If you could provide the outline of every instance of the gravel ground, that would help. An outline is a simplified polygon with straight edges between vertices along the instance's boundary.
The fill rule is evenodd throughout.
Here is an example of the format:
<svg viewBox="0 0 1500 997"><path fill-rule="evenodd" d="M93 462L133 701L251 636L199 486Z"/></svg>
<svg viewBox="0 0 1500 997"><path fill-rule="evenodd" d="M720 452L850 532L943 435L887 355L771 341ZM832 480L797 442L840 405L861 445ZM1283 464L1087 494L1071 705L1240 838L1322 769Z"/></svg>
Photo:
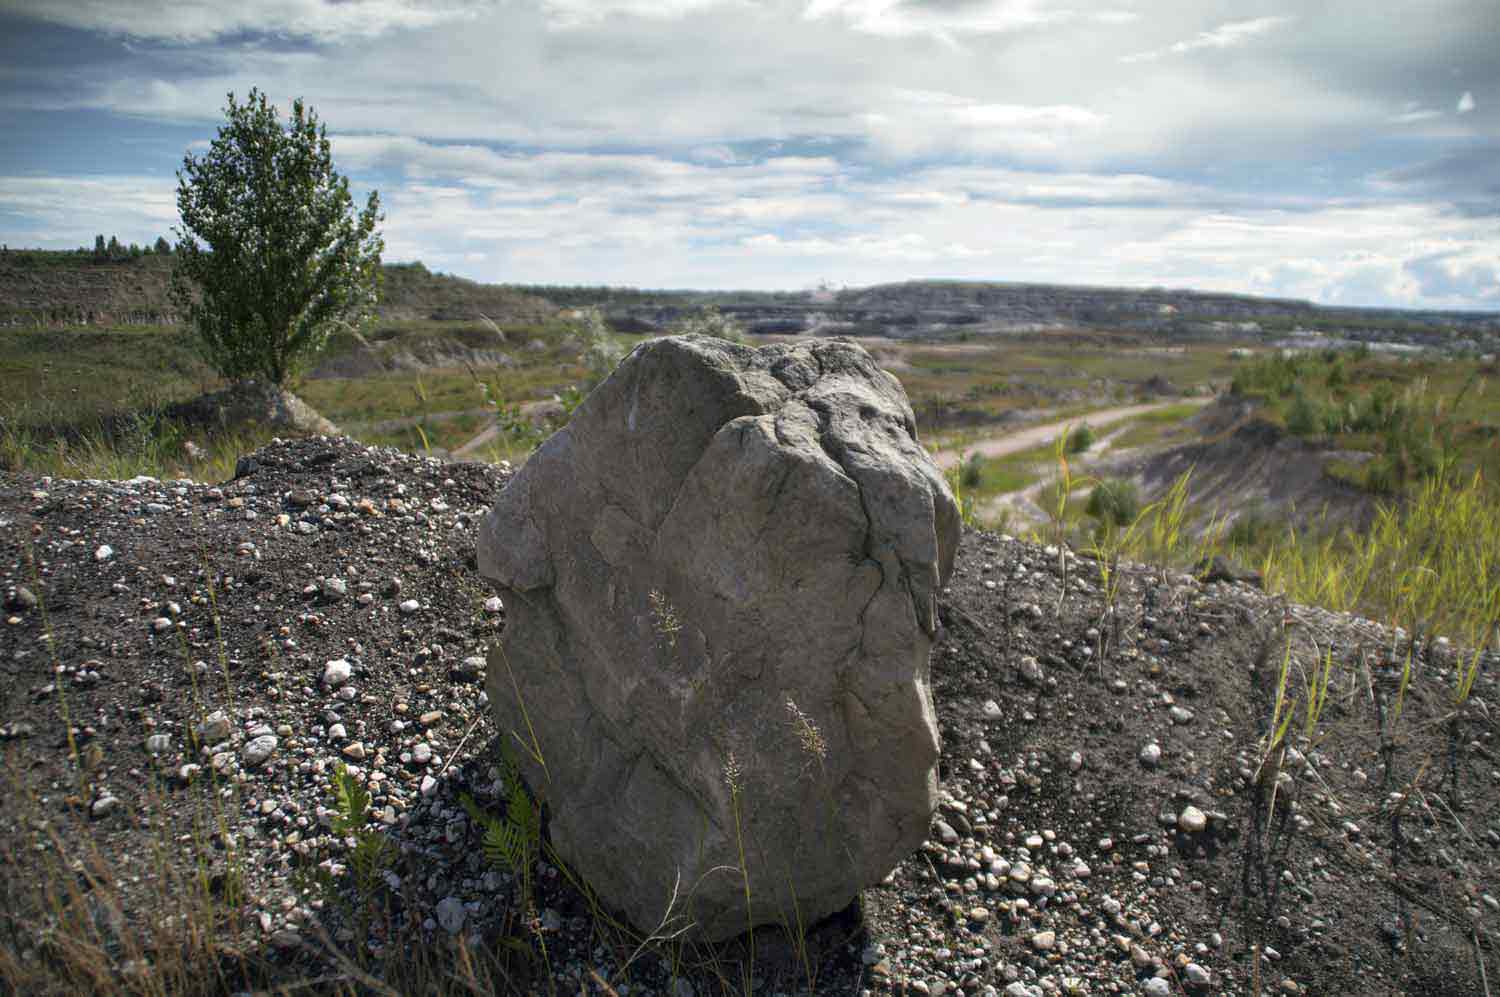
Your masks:
<svg viewBox="0 0 1500 997"><path fill-rule="evenodd" d="M799 993L842 993L1001 994L1485 994L1500 920L1500 760L1495 757L1495 656L1490 656L1467 704L1453 706L1455 652L1440 643L1418 650L1409 687L1400 692L1404 642L1371 622L1283 604L1240 582L1208 582L1130 565L1111 617L1092 563L1010 538L967 532L942 609L944 631L931 663L943 744L943 798L925 845L848 909L794 941L776 927L719 947L646 946L613 931L562 871L543 861L536 874L537 916L515 991L593 993L604 979L620 994ZM192 862L190 849L162 858L161 815L185 821L209 800L223 800L233 819L209 853L239 858L248 934L237 941L293 980L331 972L314 942L326 933L348 948L469 942L494 948L518 929L518 883L486 861L461 797L502 813L504 784L483 690L484 654L504 624L504 608L474 573L473 531L509 472L490 465L444 463L337 439L278 442L246 458L228 483L75 481L0 475L0 740L12 803L0 809L0 885L8 897L0 940L35 962L52 913L26 904L49 842L94 841L108 860L128 923L151 925L162 862ZM394 861L373 887L407 933L390 937L349 916L352 839L333 833L329 777L341 762L371 787L371 828L394 845ZM1287 751L1262 764L1286 647L1294 691L1322 654L1332 655L1334 681L1317 730L1303 739L1299 707ZM71 765L70 729L86 778Z"/></svg>

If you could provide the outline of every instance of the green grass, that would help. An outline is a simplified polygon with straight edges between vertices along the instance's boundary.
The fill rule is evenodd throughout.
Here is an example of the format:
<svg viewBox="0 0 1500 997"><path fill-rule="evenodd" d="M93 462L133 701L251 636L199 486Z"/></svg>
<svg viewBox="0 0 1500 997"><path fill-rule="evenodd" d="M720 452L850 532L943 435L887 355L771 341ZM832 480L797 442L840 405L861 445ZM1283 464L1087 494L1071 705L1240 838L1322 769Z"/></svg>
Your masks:
<svg viewBox="0 0 1500 997"><path fill-rule="evenodd" d="M1184 421L1202 410L1202 406L1190 402L1168 406L1145 413L1130 420L1130 426L1111 443L1113 449L1124 449L1154 445L1163 442L1179 430Z"/></svg>
<svg viewBox="0 0 1500 997"><path fill-rule="evenodd" d="M269 442L276 434L275 430L246 427L228 432L209 433L168 418L158 410L143 410L125 418L84 420L67 425L65 433L24 409L14 407L0 414L0 470L23 471L37 475L76 478L126 479L142 475L163 478L185 478L208 483L225 481L233 475L239 456Z"/></svg>
<svg viewBox="0 0 1500 997"><path fill-rule="evenodd" d="M252 431L212 437L161 417L164 407L224 386L197 355L194 335L183 328L129 325L121 328L0 329L0 466L67 476L115 477L151 474L221 480L232 472L237 451L259 446L274 434ZM513 360L512 366L454 367L384 373L354 378L304 378L290 387L309 404L360 441L420 452L457 449L495 420L496 403L505 408L565 393L585 377L577 358L582 345L567 324L555 321L498 329L483 322L414 320L378 323L363 339L382 355L451 356L462 360L465 350L501 351ZM540 437L522 439L514 432L479 455L493 459L522 460ZM360 346L348 332L336 336L324 360ZM195 460L184 447L189 440L209 454ZM621 337L628 347L642 337Z"/></svg>
<svg viewBox="0 0 1500 997"><path fill-rule="evenodd" d="M1286 528L1270 538L1258 555L1268 588L1284 593L1293 601L1366 615L1424 638L1442 635L1475 647L1500 641L1500 507L1491 488L1478 473L1465 480L1443 477L1426 479L1405 502L1383 504L1369 528L1323 531Z"/></svg>
<svg viewBox="0 0 1500 997"><path fill-rule="evenodd" d="M113 328L0 329L0 398L6 407L46 411L51 418L67 422L185 399L219 386L221 380L196 354L196 339L185 330L155 326L129 326Z"/></svg>

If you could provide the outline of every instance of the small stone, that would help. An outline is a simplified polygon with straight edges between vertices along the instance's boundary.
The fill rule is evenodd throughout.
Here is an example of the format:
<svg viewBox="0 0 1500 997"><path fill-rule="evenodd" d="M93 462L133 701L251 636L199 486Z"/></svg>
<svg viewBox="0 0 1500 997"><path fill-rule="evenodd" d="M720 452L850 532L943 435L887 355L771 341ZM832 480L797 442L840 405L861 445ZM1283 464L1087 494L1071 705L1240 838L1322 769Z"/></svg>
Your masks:
<svg viewBox="0 0 1500 997"><path fill-rule="evenodd" d="M981 924L986 923L990 920L991 914L988 908L981 906L976 906L969 909L967 913L968 919L973 922Z"/></svg>
<svg viewBox="0 0 1500 997"><path fill-rule="evenodd" d="M1172 721L1179 725L1186 725L1191 723L1194 718L1193 712L1180 706L1173 706L1169 711Z"/></svg>
<svg viewBox="0 0 1500 997"><path fill-rule="evenodd" d="M147 737L145 743L145 748L148 753L152 755L158 755L164 753L170 749L171 743L171 737L167 734L154 734Z"/></svg>
<svg viewBox="0 0 1500 997"><path fill-rule="evenodd" d="M343 599L347 594L347 584L343 579L335 577L330 577L323 579L321 590L325 598L331 601L337 601Z"/></svg>
<svg viewBox="0 0 1500 997"><path fill-rule="evenodd" d="M1147 981L1144 987L1144 991L1147 997L1170 997L1171 993L1171 987L1169 982L1165 979L1158 977L1154 977Z"/></svg>
<svg viewBox="0 0 1500 997"><path fill-rule="evenodd" d="M420 784L420 792L423 797L430 797L436 794L438 785L437 780L429 775L424 775Z"/></svg>
<svg viewBox="0 0 1500 997"><path fill-rule="evenodd" d="M352 674L352 664L345 659L327 660L322 679L323 683L330 689L336 689L345 684L350 678Z"/></svg>
<svg viewBox="0 0 1500 997"><path fill-rule="evenodd" d="M1162 755L1162 749L1156 742L1150 742L1142 748L1139 755L1139 759L1142 765L1148 768L1155 768L1160 762Z"/></svg>
<svg viewBox="0 0 1500 997"><path fill-rule="evenodd" d="M279 745L279 740L274 734L263 734L248 741L242 750L242 757L246 765L254 767L263 763L272 755Z"/></svg>
<svg viewBox="0 0 1500 997"><path fill-rule="evenodd" d="M491 596L484 602L484 609L487 614L494 615L500 613L503 609L503 603L499 596Z"/></svg>
<svg viewBox="0 0 1500 997"><path fill-rule="evenodd" d="M39 601L31 590L23 586L18 586L6 603L6 608L14 612L25 612L35 608Z"/></svg>
<svg viewBox="0 0 1500 997"><path fill-rule="evenodd" d="M341 741L347 739L347 731L345 725L341 723L335 723L328 728L328 739L334 741Z"/></svg>
<svg viewBox="0 0 1500 997"><path fill-rule="evenodd" d="M111 795L103 795L93 803L91 809L92 816L96 819L104 818L119 808L121 802L118 798Z"/></svg>
<svg viewBox="0 0 1500 997"><path fill-rule="evenodd" d="M419 718L419 723L424 727L430 727L442 720L444 715L442 711L435 710L424 712Z"/></svg>
<svg viewBox="0 0 1500 997"><path fill-rule="evenodd" d="M302 939L298 932L290 928L281 928L272 933L271 942L276 948L286 949L299 948L302 944Z"/></svg>
<svg viewBox="0 0 1500 997"><path fill-rule="evenodd" d="M95 561L102 562L110 560L114 554L113 548L107 544L103 544L98 547L94 553Z"/></svg>
<svg viewBox="0 0 1500 997"><path fill-rule="evenodd" d="M1083 767L1084 761L1082 753L1075 750L1069 755L1068 762L1069 771L1076 774Z"/></svg>
<svg viewBox="0 0 1500 997"><path fill-rule="evenodd" d="M1049 930L1034 933L1031 938L1031 943L1032 947L1039 951L1048 951L1054 948L1056 943L1056 935L1055 931Z"/></svg>
<svg viewBox="0 0 1500 997"><path fill-rule="evenodd" d="M460 899L450 896L440 901L436 906L434 913L440 925L450 934L456 935L461 931L467 918L467 911Z"/></svg>
<svg viewBox="0 0 1500 997"><path fill-rule="evenodd" d="M1194 806L1190 805L1185 807L1178 817L1177 822L1178 826L1183 832L1193 834L1202 832L1207 826L1207 817L1204 812Z"/></svg>
<svg viewBox="0 0 1500 997"><path fill-rule="evenodd" d="M413 747L412 758L413 762L419 765L427 765L432 760L433 754L433 750L429 744L425 742L420 742Z"/></svg>
<svg viewBox="0 0 1500 997"><path fill-rule="evenodd" d="M1003 715L1003 711L995 700L991 699L985 701L982 708L984 716L988 719L1000 719Z"/></svg>
<svg viewBox="0 0 1500 997"><path fill-rule="evenodd" d="M345 758L355 761L363 761L366 757L366 750L362 742L356 741L344 747L341 752Z"/></svg>
<svg viewBox="0 0 1500 997"><path fill-rule="evenodd" d="M1208 970L1196 963L1190 961L1184 968L1184 975L1189 985L1197 987L1207 987L1211 982L1212 977Z"/></svg>
<svg viewBox="0 0 1500 997"><path fill-rule="evenodd" d="M1038 685L1045 681L1045 672L1038 659L1033 656L1024 656L1020 659L1019 670L1022 678L1031 684Z"/></svg>
<svg viewBox="0 0 1500 997"><path fill-rule="evenodd" d="M211 744L223 741L230 736L232 725L226 713L221 710L216 710L208 715L198 726L197 733L202 740Z"/></svg>
<svg viewBox="0 0 1500 997"><path fill-rule="evenodd" d="M403 600L399 605L400 611L404 614L412 614L417 612L421 607L418 600L412 599Z"/></svg>
<svg viewBox="0 0 1500 997"><path fill-rule="evenodd" d="M152 627L155 632L159 633L164 632L172 628L172 621L166 617L157 617L152 622Z"/></svg>
<svg viewBox="0 0 1500 997"><path fill-rule="evenodd" d="M933 825L939 839L942 843L951 845L956 844L959 840L959 836L952 826L942 820L936 820Z"/></svg>

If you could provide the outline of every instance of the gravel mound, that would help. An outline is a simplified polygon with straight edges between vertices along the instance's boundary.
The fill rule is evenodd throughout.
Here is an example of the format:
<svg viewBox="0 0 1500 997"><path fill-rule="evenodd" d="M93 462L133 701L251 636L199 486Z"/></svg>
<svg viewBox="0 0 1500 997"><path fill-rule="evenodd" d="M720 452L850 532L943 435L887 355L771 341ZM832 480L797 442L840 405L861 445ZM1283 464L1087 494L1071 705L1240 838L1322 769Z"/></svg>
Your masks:
<svg viewBox="0 0 1500 997"><path fill-rule="evenodd" d="M749 979L757 994L805 991L811 965L818 993L1043 994L1294 993L1477 994L1496 967L1495 931L1500 922L1500 762L1495 755L1495 656L1489 656L1467 704L1453 706L1454 649L1419 644L1403 694L1404 639L1370 622L1284 604L1254 589L1129 566L1111 618L1090 562L992 534L966 533L941 612L932 676L942 738L942 801L923 846L851 908L810 929L801 947L774 927L757 932ZM0 895L23 899L50 844L92 837L112 863L131 924L170 915L149 906L160 833L145 818L188 814L212 791L232 806L233 827L216 854L237 859L249 932L240 942L299 980L338 971L303 944L326 933L347 946L390 944L307 887L319 869L343 896L352 896L351 837L334 833L329 777L342 762L371 787L370 825L396 848L377 888L381 904L433 945L458 936L492 948L515 926L519 884L487 861L463 795L493 814L505 811L503 773L483 691L483 653L504 627L504 608L474 573L474 530L510 473L501 466L445 463L327 437L275 443L242 459L237 478L217 486L147 479L119 482L0 477L0 738L10 802L0 810ZM535 876L537 928L556 990L597 992L590 969L624 995L739 992L744 939L674 960L669 949L619 946L563 871L543 860ZM1314 737L1302 740L1300 705L1285 752L1262 751L1288 641L1293 688L1319 655L1332 654L1336 679ZM0 942L36 961L51 912L8 902ZM61 704L88 776L78 790Z"/></svg>

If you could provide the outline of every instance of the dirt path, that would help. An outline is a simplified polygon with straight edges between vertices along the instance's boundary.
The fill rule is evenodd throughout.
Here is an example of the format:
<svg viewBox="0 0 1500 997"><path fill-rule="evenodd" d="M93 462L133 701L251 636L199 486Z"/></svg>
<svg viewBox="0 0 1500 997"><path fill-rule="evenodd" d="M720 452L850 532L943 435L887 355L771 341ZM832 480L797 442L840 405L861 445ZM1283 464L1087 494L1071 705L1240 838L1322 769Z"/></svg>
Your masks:
<svg viewBox="0 0 1500 997"><path fill-rule="evenodd" d="M967 456L976 454L988 458L1001 457L1027 450L1052 441L1068 427L1087 422L1095 426L1137 416L1178 404L1205 404L1212 399L1205 398L1178 398L1162 401L1098 410L1064 420L1003 431L998 435L977 441L960 448L941 450L933 454L933 459L942 469L959 465Z"/></svg>
<svg viewBox="0 0 1500 997"><path fill-rule="evenodd" d="M468 441L451 452L452 459L459 459L471 456L498 437L501 429L498 423L492 423ZM520 407L521 414L531 417L535 412L555 409L561 411L559 403L550 400L523 403Z"/></svg>
<svg viewBox="0 0 1500 997"><path fill-rule="evenodd" d="M1042 492L1057 480L1057 473L1047 473L1034 483L1022 489L993 496L976 510L983 521L998 522L1008 513L1013 528L1028 525L1038 525L1047 521L1048 515L1040 503ZM1117 439L1129 430L1130 426L1120 426L1099 439L1088 451L1070 457L1070 464L1073 468L1075 479L1086 477L1092 467L1104 460L1117 455L1112 452L1113 445ZM1074 490L1070 501L1086 502L1092 486Z"/></svg>

